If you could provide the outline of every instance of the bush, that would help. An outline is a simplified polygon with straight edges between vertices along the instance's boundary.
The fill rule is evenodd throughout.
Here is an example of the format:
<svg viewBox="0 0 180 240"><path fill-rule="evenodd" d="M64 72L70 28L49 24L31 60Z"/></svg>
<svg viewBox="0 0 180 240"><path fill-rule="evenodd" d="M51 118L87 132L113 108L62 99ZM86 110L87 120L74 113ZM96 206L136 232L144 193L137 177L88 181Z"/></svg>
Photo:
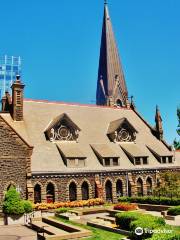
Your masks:
<svg viewBox="0 0 180 240"><path fill-rule="evenodd" d="M180 206L174 206L176 207L172 207L168 209L167 214L170 215L171 215L175 216L180 215Z"/></svg>
<svg viewBox="0 0 180 240"><path fill-rule="evenodd" d="M138 208L136 204L126 203L127 202L123 202L121 203L120 203L114 206L114 210L119 210L126 211L137 210Z"/></svg>
<svg viewBox="0 0 180 240"><path fill-rule="evenodd" d="M135 212L125 212L123 213L117 213L115 216L116 221L116 225L120 228L126 230L130 230L130 223L135 220L139 218L142 214Z"/></svg>
<svg viewBox="0 0 180 240"><path fill-rule="evenodd" d="M138 197L140 196L136 196L132 197L121 197L117 200L120 202L129 202L149 204L162 205L170 205L175 206L180 205L180 198L176 198L160 197L148 196Z"/></svg>
<svg viewBox="0 0 180 240"><path fill-rule="evenodd" d="M158 228L162 226L165 226L165 221L164 219L160 217L156 217L148 214L146 215L147 214L143 215L142 213L142 216L135 220L130 223L131 238L134 239L145 239L151 237L153 233L148 231L145 231L145 229L148 229L153 230ZM143 234L141 236L137 236L135 233L135 229L138 227L141 227L143 230Z"/></svg>
<svg viewBox="0 0 180 240"><path fill-rule="evenodd" d="M24 211L25 213L29 213L33 211L33 207L31 202L27 200L22 200L23 208L24 206Z"/></svg>
<svg viewBox="0 0 180 240"><path fill-rule="evenodd" d="M14 187L11 187L7 192L5 196L5 199L3 203L3 212L9 214L15 214L20 215L24 213L24 207L22 202L20 198L20 194L18 193Z"/></svg>
<svg viewBox="0 0 180 240"><path fill-rule="evenodd" d="M152 237L147 239L148 240L179 240L180 238L180 233L175 231L172 227L168 226L164 227L162 227L155 230L157 232L154 232Z"/></svg>
<svg viewBox="0 0 180 240"><path fill-rule="evenodd" d="M57 211L55 212L60 213L64 213L68 211L70 209L68 208L64 208L62 207L55 210Z"/></svg>

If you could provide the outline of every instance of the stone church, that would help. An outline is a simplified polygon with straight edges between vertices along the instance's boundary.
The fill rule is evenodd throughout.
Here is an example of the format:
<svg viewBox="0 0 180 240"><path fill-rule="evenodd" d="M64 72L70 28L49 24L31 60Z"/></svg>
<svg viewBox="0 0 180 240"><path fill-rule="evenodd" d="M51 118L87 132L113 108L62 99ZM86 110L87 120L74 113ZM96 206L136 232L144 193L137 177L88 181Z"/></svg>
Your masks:
<svg viewBox="0 0 180 240"><path fill-rule="evenodd" d="M12 85L12 94L6 93L2 100L2 110L0 114L0 202L7 190L13 184L22 196L36 202L69 201L101 197L107 201L117 201L118 196L151 195L154 187L159 182L159 172L167 170L173 171L179 169L180 156L166 143L163 137L162 119L158 107L156 108L155 121L155 127L150 126L138 112L132 99L129 100L127 88L108 10L107 4L105 4L102 32L96 98L96 105L69 104L56 102L23 99L24 86L19 75Z"/></svg>

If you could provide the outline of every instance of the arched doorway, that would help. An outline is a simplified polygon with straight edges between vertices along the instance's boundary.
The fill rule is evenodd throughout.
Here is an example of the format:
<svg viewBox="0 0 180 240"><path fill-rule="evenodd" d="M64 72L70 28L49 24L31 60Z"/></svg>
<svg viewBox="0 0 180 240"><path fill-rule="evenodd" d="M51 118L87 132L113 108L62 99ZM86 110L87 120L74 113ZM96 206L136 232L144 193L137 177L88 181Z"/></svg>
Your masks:
<svg viewBox="0 0 180 240"><path fill-rule="evenodd" d="M71 182L69 186L69 199L70 201L74 201L77 200L77 187L75 183L76 182Z"/></svg>
<svg viewBox="0 0 180 240"><path fill-rule="evenodd" d="M147 195L152 195L152 180L149 176L146 181L147 193Z"/></svg>
<svg viewBox="0 0 180 240"><path fill-rule="evenodd" d="M123 185L121 180L119 178L116 183L116 193L117 197L119 197L123 196Z"/></svg>
<svg viewBox="0 0 180 240"><path fill-rule="evenodd" d="M38 184L36 184L34 188L34 203L40 203L41 201L41 186Z"/></svg>
<svg viewBox="0 0 180 240"><path fill-rule="evenodd" d="M87 182L85 181L84 181L81 187L82 196L82 200L88 200L89 198L89 186Z"/></svg>
<svg viewBox="0 0 180 240"><path fill-rule="evenodd" d="M143 182L141 178L140 177L137 181L137 195L139 196L143 196Z"/></svg>
<svg viewBox="0 0 180 240"><path fill-rule="evenodd" d="M46 190L46 193L47 203L51 203L55 201L55 192L54 185L52 183L48 183Z"/></svg>
<svg viewBox="0 0 180 240"><path fill-rule="evenodd" d="M112 194L112 184L110 180L108 180L105 185L106 197L106 201L110 202L111 201L112 202L113 201Z"/></svg>

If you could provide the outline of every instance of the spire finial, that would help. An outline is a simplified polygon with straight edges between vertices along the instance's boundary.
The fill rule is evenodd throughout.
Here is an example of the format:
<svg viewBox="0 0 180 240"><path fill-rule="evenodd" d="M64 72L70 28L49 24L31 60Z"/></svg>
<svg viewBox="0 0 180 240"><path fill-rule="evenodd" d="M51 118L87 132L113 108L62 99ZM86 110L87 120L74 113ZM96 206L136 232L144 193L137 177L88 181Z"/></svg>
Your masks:
<svg viewBox="0 0 180 240"><path fill-rule="evenodd" d="M107 5L107 0L104 0L104 4Z"/></svg>

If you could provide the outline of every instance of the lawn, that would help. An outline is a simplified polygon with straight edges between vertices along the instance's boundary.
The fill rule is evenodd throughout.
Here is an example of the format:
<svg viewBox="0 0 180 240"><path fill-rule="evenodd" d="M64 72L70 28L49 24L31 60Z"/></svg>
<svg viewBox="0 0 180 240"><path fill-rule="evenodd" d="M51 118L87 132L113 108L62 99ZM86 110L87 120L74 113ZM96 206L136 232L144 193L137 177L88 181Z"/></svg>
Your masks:
<svg viewBox="0 0 180 240"><path fill-rule="evenodd" d="M117 233L113 233L108 231L103 230L89 226L81 224L71 221L65 220L59 217L52 217L55 218L57 220L61 221L65 223L69 223L75 226L76 226L86 229L90 230L93 233L91 237L88 238L88 240L119 240L123 238L124 236Z"/></svg>

